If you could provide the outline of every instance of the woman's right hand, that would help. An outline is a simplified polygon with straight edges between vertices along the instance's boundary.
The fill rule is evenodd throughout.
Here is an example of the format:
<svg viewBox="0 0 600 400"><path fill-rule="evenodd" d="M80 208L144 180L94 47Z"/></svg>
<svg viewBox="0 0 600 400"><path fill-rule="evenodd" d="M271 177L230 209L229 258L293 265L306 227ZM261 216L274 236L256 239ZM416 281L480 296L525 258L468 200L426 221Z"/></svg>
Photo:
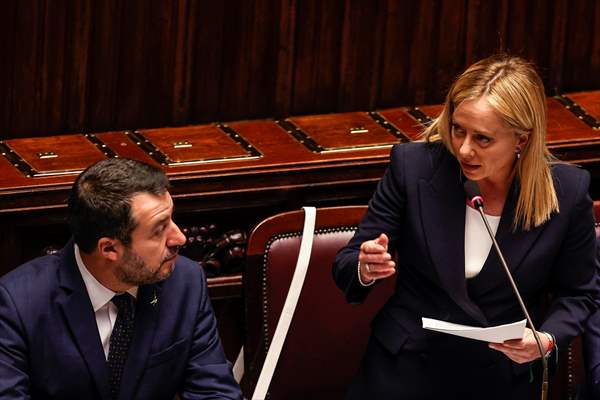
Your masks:
<svg viewBox="0 0 600 400"><path fill-rule="evenodd" d="M361 281L366 284L370 283L375 280L387 278L395 273L395 263L388 251L388 246L389 238L382 232L379 237L373 240L363 242L360 247L359 258L360 265L359 270Z"/></svg>

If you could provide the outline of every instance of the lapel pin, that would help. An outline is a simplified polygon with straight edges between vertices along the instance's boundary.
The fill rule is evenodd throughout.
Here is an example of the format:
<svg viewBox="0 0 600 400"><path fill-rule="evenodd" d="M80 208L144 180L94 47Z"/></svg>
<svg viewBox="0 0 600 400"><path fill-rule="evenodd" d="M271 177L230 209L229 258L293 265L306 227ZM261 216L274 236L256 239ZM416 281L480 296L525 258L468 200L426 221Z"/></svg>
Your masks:
<svg viewBox="0 0 600 400"><path fill-rule="evenodd" d="M156 306L158 304L158 300L156 292L156 290L154 290L153 294L153 298L150 302L150 303L152 306Z"/></svg>

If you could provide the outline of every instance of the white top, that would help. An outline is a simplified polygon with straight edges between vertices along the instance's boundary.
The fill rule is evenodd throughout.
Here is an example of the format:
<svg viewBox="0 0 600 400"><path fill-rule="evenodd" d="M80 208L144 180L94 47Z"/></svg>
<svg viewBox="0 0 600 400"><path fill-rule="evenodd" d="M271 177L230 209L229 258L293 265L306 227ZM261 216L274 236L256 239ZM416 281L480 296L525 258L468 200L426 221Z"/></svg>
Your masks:
<svg viewBox="0 0 600 400"><path fill-rule="evenodd" d="M467 205L465 217L465 243L464 247L465 257L465 277L468 279L477 276L483 267L492 246L492 239L490 238L484 223L478 211L472 208ZM500 216L486 215L490 226L495 236L500 220Z"/></svg>
<svg viewBox="0 0 600 400"><path fill-rule="evenodd" d="M82 260L78 246L74 244L74 251L77 265L84 282L89 297L93 308L98 329L105 356L108 360L108 356L110 341L110 337L116 321L118 310L111 300L117 293L103 286L88 270ZM126 291L135 298L137 298L138 287L134 287Z"/></svg>

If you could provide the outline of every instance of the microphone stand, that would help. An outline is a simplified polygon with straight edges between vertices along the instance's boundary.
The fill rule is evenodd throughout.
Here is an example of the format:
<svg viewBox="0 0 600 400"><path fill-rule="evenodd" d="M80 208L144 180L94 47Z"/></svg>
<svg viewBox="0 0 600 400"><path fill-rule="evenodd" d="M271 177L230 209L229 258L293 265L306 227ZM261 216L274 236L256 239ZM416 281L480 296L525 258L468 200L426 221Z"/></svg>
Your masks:
<svg viewBox="0 0 600 400"><path fill-rule="evenodd" d="M491 237L495 250L500 259L513 291L526 318L528 323L532 330L541 357L543 369L543 377L541 395L541 400L546 400L548 391L548 368L547 361L538 332L536 330L516 285L501 251L498 245L493 232L483 211L483 205L480 203L476 205L474 200L473 203L480 214L483 220L490 237Z"/></svg>

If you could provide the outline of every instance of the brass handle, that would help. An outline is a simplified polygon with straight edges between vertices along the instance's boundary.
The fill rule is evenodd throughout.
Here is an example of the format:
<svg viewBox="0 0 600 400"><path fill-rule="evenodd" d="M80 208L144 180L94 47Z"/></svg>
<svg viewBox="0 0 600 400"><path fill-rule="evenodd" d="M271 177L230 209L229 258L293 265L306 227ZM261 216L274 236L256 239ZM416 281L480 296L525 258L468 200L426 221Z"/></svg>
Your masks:
<svg viewBox="0 0 600 400"><path fill-rule="evenodd" d="M51 151L46 151L44 152L38 152L37 155L39 159L44 159L57 158L58 156L57 154Z"/></svg>
<svg viewBox="0 0 600 400"><path fill-rule="evenodd" d="M367 133L370 131L366 128L362 127L351 127L349 130L350 134L358 134L363 133Z"/></svg>
<svg viewBox="0 0 600 400"><path fill-rule="evenodd" d="M178 141L173 143L173 148L189 148L193 147L192 143L191 143L187 141Z"/></svg>

